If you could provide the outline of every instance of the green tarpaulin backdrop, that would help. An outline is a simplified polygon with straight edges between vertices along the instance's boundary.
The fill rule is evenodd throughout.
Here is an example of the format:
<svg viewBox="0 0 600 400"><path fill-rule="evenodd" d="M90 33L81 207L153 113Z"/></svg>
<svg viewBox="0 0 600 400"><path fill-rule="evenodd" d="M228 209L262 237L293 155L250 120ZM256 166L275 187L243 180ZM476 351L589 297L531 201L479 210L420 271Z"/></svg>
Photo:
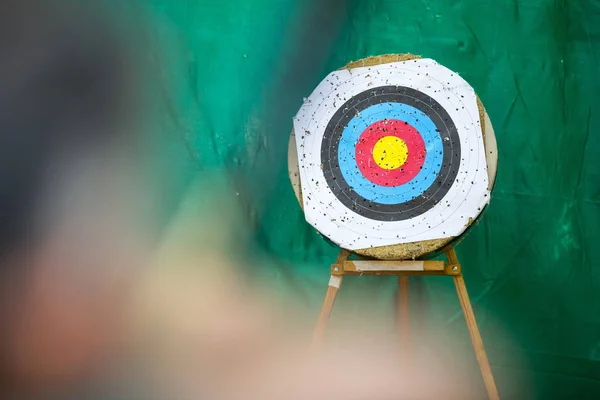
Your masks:
<svg viewBox="0 0 600 400"><path fill-rule="evenodd" d="M600 238L600 78L600 2L559 0L356 0L145 0L142 8L149 19L166 61L163 69L171 110L165 157L174 199L198 176L212 169L226 174L248 216L252 247L266 261L255 271L311 312L316 318L328 279L329 265L338 253L305 222L287 177L287 143L294 115L303 100L327 73L359 58L386 53L413 53L434 59L461 74L476 89L494 124L500 155L498 176L492 201L483 218L457 250L502 398L546 399L600 398L600 258L593 257ZM441 278L412 279L413 311L429 315L418 324L455 344L454 352L466 354L472 380L474 398L486 397L451 281ZM382 312L391 319L395 282L392 278L364 278L346 281L336 307L367 322L371 314Z"/></svg>

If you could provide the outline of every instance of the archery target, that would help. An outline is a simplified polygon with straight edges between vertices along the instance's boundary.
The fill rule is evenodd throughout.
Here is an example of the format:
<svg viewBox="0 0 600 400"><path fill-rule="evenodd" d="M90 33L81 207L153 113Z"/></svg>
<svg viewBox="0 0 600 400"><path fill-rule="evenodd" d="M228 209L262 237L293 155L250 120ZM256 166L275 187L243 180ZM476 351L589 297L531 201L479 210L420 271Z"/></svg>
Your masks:
<svg viewBox="0 0 600 400"><path fill-rule="evenodd" d="M479 214L489 200L487 168L476 97L473 89L455 73L428 58L332 72L305 101L294 121L303 206L308 222L337 244L351 250L459 236Z"/></svg>

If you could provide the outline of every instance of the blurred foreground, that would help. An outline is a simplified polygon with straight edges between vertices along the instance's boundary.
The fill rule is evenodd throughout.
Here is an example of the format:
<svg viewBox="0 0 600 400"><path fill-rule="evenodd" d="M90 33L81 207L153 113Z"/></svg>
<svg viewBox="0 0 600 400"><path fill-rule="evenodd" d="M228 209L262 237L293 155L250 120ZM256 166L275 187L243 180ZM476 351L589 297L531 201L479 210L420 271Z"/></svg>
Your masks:
<svg viewBox="0 0 600 400"><path fill-rule="evenodd" d="M357 327L339 330L326 346L310 349L311 325L300 322L310 320L291 304L284 304L259 285L249 284L231 252L234 229L241 229L239 215L226 192L215 196L210 204L198 201L199 197L208 198L201 185L189 194L157 248L143 256L144 266L122 265L119 273L104 265L106 254L87 253L83 262L72 266L78 270L60 268L61 264L75 260L62 260L60 264L41 262L14 300L21 301L19 323L9 327L17 330L10 348L14 361L11 377L20 379L21 385L11 387L18 393L26 393L34 398L56 398L82 398L86 396L132 396L143 399L344 399L418 399L461 398L461 377L453 371L443 370L438 360L412 356L401 351L401 345L394 336L361 332ZM108 237L95 237L95 243L113 243L119 232L110 232ZM139 245L122 249L121 254L140 255ZM96 229L98 225L86 225L77 234L81 237ZM206 212L218 206L220 213ZM71 254L68 249L61 249L61 254Z"/></svg>

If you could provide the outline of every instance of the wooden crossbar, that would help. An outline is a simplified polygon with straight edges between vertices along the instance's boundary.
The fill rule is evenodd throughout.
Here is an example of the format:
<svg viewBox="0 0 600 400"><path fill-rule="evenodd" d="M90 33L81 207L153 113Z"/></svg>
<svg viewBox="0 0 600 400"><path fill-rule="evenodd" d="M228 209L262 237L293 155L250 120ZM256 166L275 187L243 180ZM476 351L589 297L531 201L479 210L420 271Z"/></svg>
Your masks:
<svg viewBox="0 0 600 400"><path fill-rule="evenodd" d="M362 260L354 261L344 260L332 265L332 275L456 275L460 274L461 269L459 263L447 264L442 261L427 261L413 260L391 261L367 260Z"/></svg>

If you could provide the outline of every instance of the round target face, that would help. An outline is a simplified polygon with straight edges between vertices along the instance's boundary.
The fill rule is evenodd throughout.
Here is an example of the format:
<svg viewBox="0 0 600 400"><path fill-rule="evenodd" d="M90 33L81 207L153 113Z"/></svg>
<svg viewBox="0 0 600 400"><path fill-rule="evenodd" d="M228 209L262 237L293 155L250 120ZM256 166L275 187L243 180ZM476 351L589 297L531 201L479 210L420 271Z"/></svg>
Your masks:
<svg viewBox="0 0 600 400"><path fill-rule="evenodd" d="M475 92L461 77L432 60L421 59L334 72L325 79L305 102L294 121L303 193L304 208L308 221L333 241L348 249L355 249L458 236L475 219L489 199L486 164Z"/></svg>

